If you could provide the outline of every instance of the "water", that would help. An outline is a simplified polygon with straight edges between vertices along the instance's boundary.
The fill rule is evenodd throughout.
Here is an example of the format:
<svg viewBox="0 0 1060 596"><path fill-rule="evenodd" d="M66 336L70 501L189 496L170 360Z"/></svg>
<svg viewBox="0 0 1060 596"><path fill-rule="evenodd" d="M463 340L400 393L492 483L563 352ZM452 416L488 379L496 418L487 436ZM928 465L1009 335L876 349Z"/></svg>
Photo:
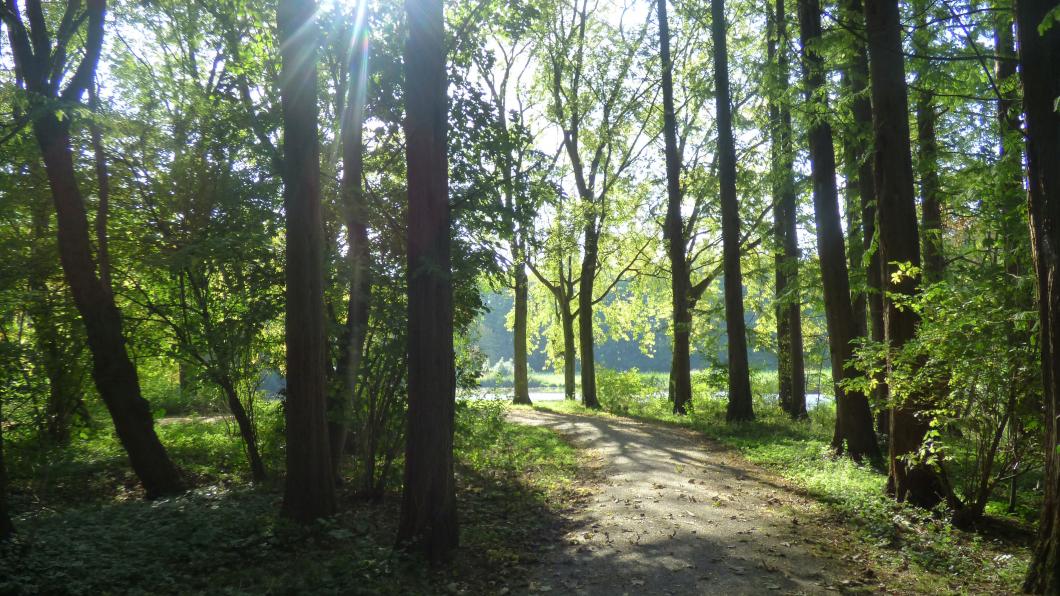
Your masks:
<svg viewBox="0 0 1060 596"><path fill-rule="evenodd" d="M513 389L509 387L494 387L490 388L481 388L460 393L460 397L476 400L504 400L509 401L513 399ZM555 401L561 401L565 398L562 389L533 389L528 392L532 403ZM813 409L820 405L833 403L833 397L819 393L806 393L807 409ZM714 399L725 400L726 392L717 392ZM777 394L770 394L765 396L767 400L774 402L777 400ZM662 397L661 393L655 397ZM580 395L576 394L576 398L580 398Z"/></svg>

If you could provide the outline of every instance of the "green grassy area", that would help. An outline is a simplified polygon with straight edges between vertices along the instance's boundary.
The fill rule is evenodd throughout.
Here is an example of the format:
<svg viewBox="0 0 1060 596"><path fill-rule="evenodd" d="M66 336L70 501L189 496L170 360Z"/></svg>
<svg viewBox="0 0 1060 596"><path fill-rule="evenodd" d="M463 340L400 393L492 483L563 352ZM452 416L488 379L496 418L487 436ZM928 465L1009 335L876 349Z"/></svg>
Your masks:
<svg viewBox="0 0 1060 596"><path fill-rule="evenodd" d="M262 487L246 484L239 440L223 421L178 421L157 427L175 460L194 480L198 487L182 496L150 502L140 499L121 452L109 429L74 439L67 458L57 462L44 483L35 476L44 470L26 463L25 448L10 451L18 464L12 473L13 506L19 533L15 541L0 548L0 593L227 593L401 594L414 593L501 593L508 584L516 584L541 543L556 539L562 525L555 511L578 497L569 489L577 471L575 450L549 430L508 424L501 403L458 404L456 446L462 547L452 567L442 571L392 549L399 499L394 493L376 505L360 501L349 491L340 492L340 513L307 528L294 525L277 515L282 495L280 478ZM265 457L275 471L280 449L263 436ZM77 486L92 487L78 495Z"/></svg>
<svg viewBox="0 0 1060 596"><path fill-rule="evenodd" d="M1030 532L1022 520L991 517L979 533L954 529L943 512L930 512L899 504L885 495L886 473L833 456L828 448L834 425L834 409L824 405L812 411L806 421L793 421L776 406L756 399L756 421L731 425L725 421L725 400L696 398L689 416L675 416L666 399L629 399L618 402L626 416L692 428L740 452L745 458L782 476L825 507L833 523L847 524L858 536L877 570L914 591L932 593L1008 593L1018 591L1027 566ZM587 409L572 401L542 403L541 407L585 415L610 415ZM601 394L601 402L615 401Z"/></svg>

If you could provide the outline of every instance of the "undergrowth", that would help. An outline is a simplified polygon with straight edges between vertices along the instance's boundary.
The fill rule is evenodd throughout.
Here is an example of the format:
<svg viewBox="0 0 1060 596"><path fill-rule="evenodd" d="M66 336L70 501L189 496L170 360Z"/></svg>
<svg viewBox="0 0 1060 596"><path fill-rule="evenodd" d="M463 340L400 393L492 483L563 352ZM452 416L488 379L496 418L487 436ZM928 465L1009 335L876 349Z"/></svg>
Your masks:
<svg viewBox="0 0 1060 596"><path fill-rule="evenodd" d="M556 511L578 496L569 490L577 468L574 449L549 430L511 425L499 403L460 404L457 413L456 449L461 548L452 567L434 570L419 559L393 551L399 495L390 494L379 504L364 503L349 493L340 494L340 512L307 528L294 525L279 516L281 478L259 487L245 482L239 437L221 420L192 420L159 425L159 432L178 465L191 472L199 487L179 497L146 502L129 486L125 460L111 432L75 438L66 457L52 469L47 484L33 478L45 465L29 465L24 452L12 480L18 534L14 542L0 547L0 594L214 593L229 594L345 593L369 594L500 593L516 582L544 544L555 540L562 528ZM95 487L76 498L73 487L86 482Z"/></svg>

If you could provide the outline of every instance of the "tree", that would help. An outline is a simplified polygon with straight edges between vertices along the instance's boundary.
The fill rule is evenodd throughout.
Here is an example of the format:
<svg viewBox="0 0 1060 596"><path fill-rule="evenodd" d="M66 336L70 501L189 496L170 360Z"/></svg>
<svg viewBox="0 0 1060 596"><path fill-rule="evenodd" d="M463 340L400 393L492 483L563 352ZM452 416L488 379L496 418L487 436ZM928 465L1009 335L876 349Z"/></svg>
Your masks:
<svg viewBox="0 0 1060 596"><path fill-rule="evenodd" d="M26 3L28 29L16 1L8 0L0 10L0 15L7 26L18 79L35 104L28 114L43 159L56 212L60 259L66 279L85 326L88 343L93 357L93 377L97 388L114 422L115 430L149 499L182 491L179 474L154 431L152 415L147 401L142 397L137 371L126 348L121 315L108 288L101 279L92 253L86 209L78 184L71 141L71 118L88 86L92 85L103 44L106 0L88 0L82 9L81 2L68 2L54 41L48 32L41 2L34 0ZM75 54L67 50L81 28L79 23L84 23L84 52L75 67L70 61Z"/></svg>
<svg viewBox="0 0 1060 596"><path fill-rule="evenodd" d="M917 156L916 163L920 186L921 210L921 227L924 283L941 281L945 266L942 245L941 191L938 171L939 165L937 131L938 110L926 67L916 73L917 88L914 102L917 126ZM916 29L913 35L913 51L922 56L930 55L932 32L929 27L929 21L933 14L925 0L918 0L912 4L916 20Z"/></svg>
<svg viewBox="0 0 1060 596"><path fill-rule="evenodd" d="M817 0L798 0L805 89L811 119L808 134L817 240L836 400L836 430L831 447L841 453L845 448L856 461L866 457L877 461L880 456L874 433L871 413L866 396L861 391L844 389L843 379L854 375L851 361L853 346L858 331L850 296L850 288L836 182L836 165L831 125L828 120L828 99L824 88L825 78L823 60L819 52L821 40L821 9Z"/></svg>
<svg viewBox="0 0 1060 596"><path fill-rule="evenodd" d="M513 340L513 403L529 405L528 328L529 291L528 258L534 235L534 221L542 194L535 183L552 169L534 148L536 137L530 132L529 115L534 103L525 101L524 90L528 82L531 58L537 44L535 10L527 3L497 3L490 14L480 18L489 23L490 33L471 53L471 58L485 86L485 96L490 108L491 126L495 135L488 147L487 155L492 165L492 180L499 181L493 206L499 214L497 221L497 234L510 256L504 262L505 283L513 292L512 322ZM485 170L490 164L476 164ZM573 396L573 368L570 387ZM473 37L466 33L465 38L470 41Z"/></svg>
<svg viewBox="0 0 1060 596"><path fill-rule="evenodd" d="M342 62L340 79L343 83L337 91L337 110L340 120L340 138L342 161L342 177L340 183L341 205L345 222L347 252L345 261L349 277L348 297L346 303L346 318L338 342L338 356L335 368L338 379L333 391L329 425L332 466L336 479L356 408L355 397L368 326L371 295L370 265L371 257L366 219L366 205L362 180L364 174L363 133L368 74L369 25L366 13L367 1L359 1L356 5L349 34L346 38L348 62Z"/></svg>
<svg viewBox="0 0 1060 596"><path fill-rule="evenodd" d="M843 87L848 96L850 111L848 128L841 134L848 188L856 188L860 206L861 250L851 250L851 273L864 267L865 293L855 299L854 314L859 320L858 328L863 329L873 342L879 343L884 340L883 302L881 268L876 231L876 194L871 150L872 118L869 84L869 67L864 32L864 14L861 0L842 0L841 6L847 41L851 48L851 57L844 67L842 78ZM876 379L873 400L878 404L883 404L886 394L885 378ZM886 433L889 426L886 409L881 409L877 417L877 432ZM865 307L859 304L862 295L866 298L869 321L865 326L859 319L865 315ZM848 214L854 208L848 189Z"/></svg>
<svg viewBox="0 0 1060 596"><path fill-rule="evenodd" d="M744 314L742 273L740 261L741 253L739 208L736 186L736 156L732 122L724 0L711 0L711 29L714 46L714 63L718 136L718 151L722 221L726 326L728 338L728 400L727 419L732 422L754 419L750 382Z"/></svg>
<svg viewBox="0 0 1060 596"><path fill-rule="evenodd" d="M327 428L326 340L323 295L323 233L320 199L320 174L318 132L316 2L312 0L280 0L277 10L278 35L281 52L280 88L283 117L283 160L284 199L286 218L286 311L285 330L287 357L286 382L286 450L287 472L282 510L286 516L303 523L333 514L335 508L334 485Z"/></svg>
<svg viewBox="0 0 1060 596"><path fill-rule="evenodd" d="M680 173L682 161L678 151L673 85L672 61L670 54L670 35L665 0L657 0L657 12L659 27L664 119L665 155L667 182L667 205L664 236L667 241L671 268L673 347L671 378L674 413L685 414L692 397L690 362L690 339L692 319L689 297L691 287L689 270L685 252L687 242L684 231L684 221L681 214L682 196Z"/></svg>
<svg viewBox="0 0 1060 596"><path fill-rule="evenodd" d="M653 85L641 78L630 85L630 74L637 65L638 51L647 33L647 23L630 30L622 24L613 28L593 19L587 3L572 2L558 7L559 12L547 32L543 50L551 102L548 117L562 131L562 149L566 155L574 182L577 219L581 232L581 257L576 272L569 275L577 290L572 297L578 305L575 310L581 365L581 389L583 406L600 408L596 390L594 309L630 271L640 255L639 251L616 273L599 296L595 291L606 253L601 249L608 229L621 214L614 208L616 195L622 191L624 177L646 144L642 142L646 122L636 117ZM605 35L611 37L612 45L594 44Z"/></svg>
<svg viewBox="0 0 1060 596"><path fill-rule="evenodd" d="M768 81L768 92L770 128L770 158L774 203L775 285L778 355L778 395L781 407L793 417L802 418L807 415L799 275L799 252L797 230L797 196L794 177L794 156L791 109L786 90L789 84L787 19L784 0L776 0L774 9L767 6L767 57L772 68L773 78Z"/></svg>
<svg viewBox="0 0 1060 596"><path fill-rule="evenodd" d="M450 559L458 543L453 452L455 401L455 370L453 344L453 292L451 276L447 151L447 71L442 0L405 0L409 29L405 62L406 146L408 189L408 416L403 497L397 542L422 551L433 561Z"/></svg>
<svg viewBox="0 0 1060 596"><path fill-rule="evenodd" d="M883 269L885 339L891 356L915 336L919 315L901 303L903 299L915 296L919 279L920 258L908 116L908 95L901 44L898 0L882 0L864 3L870 63L874 140L874 165L880 256ZM930 463L913 459L920 452L929 424L925 411L929 408L928 395L892 396L896 401L890 410L888 491L898 500L929 508L938 503L946 493L936 468Z"/></svg>
<svg viewBox="0 0 1060 596"><path fill-rule="evenodd" d="M1041 360L1044 385L1045 435L1045 491L1036 546L1024 587L1027 592L1054 594L1060 592L1060 458L1056 447L1060 431L1060 334L1060 195L1060 171L1056 166L1060 161L1060 117L1055 108L1055 102L1060 93L1060 29L1054 19L1056 12L1055 3L1048 0L1017 0L1015 13L1026 128L1027 181L1033 256L1037 279Z"/></svg>
<svg viewBox="0 0 1060 596"><path fill-rule="evenodd" d="M543 246L544 257L548 264L543 266L544 271L532 261L528 261L528 265L540 283L547 288L554 301L556 313L559 320L562 339L564 390L565 399L574 401L576 390L576 339L575 328L579 310L572 305L577 294L575 268L572 257L576 249L569 219L562 210L552 223L552 229ZM555 277L549 277L549 270L555 271Z"/></svg>

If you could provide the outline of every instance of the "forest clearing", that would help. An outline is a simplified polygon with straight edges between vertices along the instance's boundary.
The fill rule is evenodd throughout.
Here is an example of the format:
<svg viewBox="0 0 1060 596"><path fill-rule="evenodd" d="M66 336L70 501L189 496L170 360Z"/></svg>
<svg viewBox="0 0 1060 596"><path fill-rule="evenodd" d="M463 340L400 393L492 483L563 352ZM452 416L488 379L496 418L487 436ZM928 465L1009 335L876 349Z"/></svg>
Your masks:
<svg viewBox="0 0 1060 596"><path fill-rule="evenodd" d="M1060 592L1060 1L1034 0L0 0L0 594L976 594Z"/></svg>

